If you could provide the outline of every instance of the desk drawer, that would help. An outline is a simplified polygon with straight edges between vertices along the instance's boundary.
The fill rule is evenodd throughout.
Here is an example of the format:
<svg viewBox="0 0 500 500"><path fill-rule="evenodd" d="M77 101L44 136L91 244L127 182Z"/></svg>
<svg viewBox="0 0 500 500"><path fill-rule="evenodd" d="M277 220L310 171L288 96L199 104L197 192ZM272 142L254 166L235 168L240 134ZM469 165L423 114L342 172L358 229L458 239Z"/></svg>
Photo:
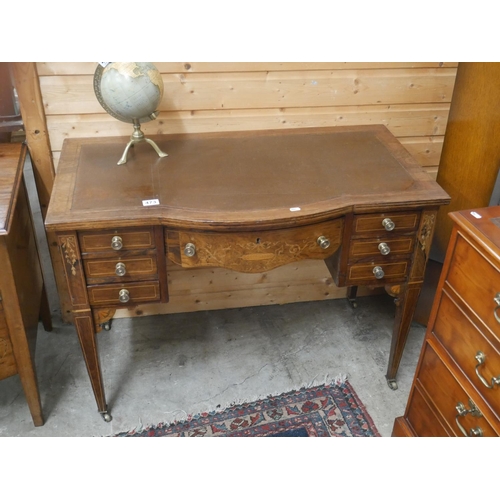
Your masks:
<svg viewBox="0 0 500 500"><path fill-rule="evenodd" d="M403 232L413 232L417 230L420 217L420 212L397 213L370 214L360 215L355 215L353 223L353 235L366 236L377 234L391 234ZM394 227L390 229L393 223Z"/></svg>
<svg viewBox="0 0 500 500"><path fill-rule="evenodd" d="M338 219L329 222L289 229L225 233L167 231L166 242L169 259L185 268L206 267L222 267L241 272L256 273L266 271L289 263L307 259L324 259L332 255L339 247L342 239L343 225L343 219Z"/></svg>
<svg viewBox="0 0 500 500"><path fill-rule="evenodd" d="M461 386L428 343L424 343L424 354L418 375L418 383L425 392L432 405L451 431L457 436L464 436L456 421L469 433L473 429L481 429L482 435L486 437L498 436L491 426L481 413L475 414L470 412L460 417L456 405L463 404L466 409L471 410L475 407L481 412L482 400L474 400Z"/></svg>
<svg viewBox="0 0 500 500"><path fill-rule="evenodd" d="M358 285L360 284L369 285L369 284L382 286L386 283L390 283L401 282L405 280L408 274L409 267L409 261L383 262L374 260L366 263L359 263L348 265L348 270L345 285Z"/></svg>
<svg viewBox="0 0 500 500"><path fill-rule="evenodd" d="M493 299L500 291L500 271L459 234L457 240L446 281L489 328L498 340L500 336L500 323L496 320L494 312L497 306Z"/></svg>
<svg viewBox="0 0 500 500"><path fill-rule="evenodd" d="M415 238L411 236L403 236L397 237L385 236L387 237L382 237L366 239L356 239L351 241L349 256L349 260L353 262L363 259L384 256L405 255L409 255L413 252L414 246Z"/></svg>
<svg viewBox="0 0 500 500"><path fill-rule="evenodd" d="M8 329L1 302L0 303L0 381L17 373L17 365L14 356Z"/></svg>
<svg viewBox="0 0 500 500"><path fill-rule="evenodd" d="M153 251L151 255L140 256L118 257L102 259L89 259L83 261L87 282L89 284L94 284L106 282L124 282L142 280L153 280L158 278L157 273L157 268L156 253Z"/></svg>
<svg viewBox="0 0 500 500"><path fill-rule="evenodd" d="M153 228L149 227L144 228L128 228L105 231L80 231L78 235L80 245L80 249L82 254L94 252L138 250L142 249L155 248Z"/></svg>
<svg viewBox="0 0 500 500"><path fill-rule="evenodd" d="M152 282L131 283L100 285L96 285L87 287L88 291L89 301L92 306L123 306L141 303L152 302L156 302L160 301L160 287L158 281L151 281Z"/></svg>
<svg viewBox="0 0 500 500"><path fill-rule="evenodd" d="M434 336L440 341L462 371L496 414L500 417L500 386L491 382L494 377L500 379L500 343L488 340L482 333L470 320L459 307L447 294L443 292L433 331ZM488 388L481 381L476 371L477 364L478 372L492 388ZM476 357L480 352L485 354L481 365Z"/></svg>

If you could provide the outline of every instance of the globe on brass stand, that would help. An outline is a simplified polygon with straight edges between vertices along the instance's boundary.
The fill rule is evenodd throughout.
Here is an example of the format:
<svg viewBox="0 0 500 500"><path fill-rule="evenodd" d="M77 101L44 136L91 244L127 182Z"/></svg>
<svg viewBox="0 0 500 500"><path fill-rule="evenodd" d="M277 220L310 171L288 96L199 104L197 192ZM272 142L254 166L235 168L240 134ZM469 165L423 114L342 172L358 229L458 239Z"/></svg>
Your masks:
<svg viewBox="0 0 500 500"><path fill-rule="evenodd" d="M136 143L144 141L151 145L160 158L168 156L168 154L162 151L152 139L146 138L140 127L140 120L134 119L133 123L134 127L134 131L132 135L130 140L126 146L122 156L117 164L120 165L125 164L127 160L127 155L130 148Z"/></svg>
<svg viewBox="0 0 500 500"><path fill-rule="evenodd" d="M126 164L129 149L137 143L145 142L151 145L160 158L169 156L161 150L153 140L146 138L141 128L141 123L156 119L159 113L157 109L163 97L163 82L160 72L151 62L109 62L107 63L99 63L94 74L94 92L100 104L108 114L121 121L133 124L134 131L117 165Z"/></svg>

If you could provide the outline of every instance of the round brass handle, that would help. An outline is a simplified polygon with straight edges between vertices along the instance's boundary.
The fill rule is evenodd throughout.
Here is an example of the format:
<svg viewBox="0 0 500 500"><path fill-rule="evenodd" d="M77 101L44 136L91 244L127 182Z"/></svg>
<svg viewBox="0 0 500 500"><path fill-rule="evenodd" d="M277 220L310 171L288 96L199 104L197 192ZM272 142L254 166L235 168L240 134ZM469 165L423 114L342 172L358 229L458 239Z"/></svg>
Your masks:
<svg viewBox="0 0 500 500"><path fill-rule="evenodd" d="M395 223L389 218L385 218L382 222L383 227L388 231L392 231L395 227Z"/></svg>
<svg viewBox="0 0 500 500"><path fill-rule="evenodd" d="M462 402L457 403L456 408L457 414L455 418L458 427L464 436L469 437L483 437L483 432L481 428L477 427L470 429L469 434L459 421L459 418L466 416L468 413L477 418L482 417L482 413L480 411L471 399L469 399L469 404L470 408L468 410Z"/></svg>
<svg viewBox="0 0 500 500"><path fill-rule="evenodd" d="M478 363L475 367L475 370L478 377L483 384L485 386L490 389L494 389L495 385L500 385L500 376L492 377L491 384L479 373L479 367L485 363L486 359L486 355L482 351L478 351L475 357Z"/></svg>
<svg viewBox="0 0 500 500"><path fill-rule="evenodd" d="M330 242L328 238L324 236L320 236L317 240L318 245L323 249L327 249L330 245Z"/></svg>
<svg viewBox="0 0 500 500"><path fill-rule="evenodd" d="M382 255L388 255L390 252L390 248L388 244L384 242L383 242L379 244L378 247L379 250Z"/></svg>
<svg viewBox="0 0 500 500"><path fill-rule="evenodd" d="M381 279L383 278L385 274L383 269L379 266L375 266L373 269L373 274L374 274L376 279Z"/></svg>
<svg viewBox="0 0 500 500"><path fill-rule="evenodd" d="M124 263L120 262L118 262L115 267L115 274L120 277L125 276L126 272L126 267Z"/></svg>
<svg viewBox="0 0 500 500"><path fill-rule="evenodd" d="M194 256L196 252L196 248L194 244L192 243L187 243L185 246L184 250L184 254L189 257L193 257Z"/></svg>
<svg viewBox="0 0 500 500"><path fill-rule="evenodd" d="M119 293L119 298L120 302L125 303L129 301L130 299L130 295L128 290L126 289L121 289Z"/></svg>
<svg viewBox="0 0 500 500"><path fill-rule="evenodd" d="M123 245L123 242L121 237L119 236L113 236L111 240L111 245L112 249L117 250L118 250L122 249Z"/></svg>

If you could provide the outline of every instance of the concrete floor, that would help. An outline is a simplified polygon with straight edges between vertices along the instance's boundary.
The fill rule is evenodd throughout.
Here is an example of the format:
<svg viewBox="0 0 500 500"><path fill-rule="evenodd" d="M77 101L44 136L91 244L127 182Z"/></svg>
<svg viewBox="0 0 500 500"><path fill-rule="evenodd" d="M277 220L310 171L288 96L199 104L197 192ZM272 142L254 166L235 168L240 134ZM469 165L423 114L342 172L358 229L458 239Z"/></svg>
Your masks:
<svg viewBox="0 0 500 500"><path fill-rule="evenodd" d="M61 322L51 269L46 270L46 278L53 315L54 331L46 332L39 326L36 361L42 405L46 422L43 427L34 427L18 376L0 381L0 436L56 437L83 436L107 436L160 423L184 419L189 415L221 408L236 402L250 401L296 388L333 381L337 376L346 376L365 406L382 436L390 436L395 418L403 415L425 331L422 325L413 323L398 375L399 390L392 391L385 381L395 306L388 295L359 298L359 307L354 309L343 299L315 302L113 320L111 330L101 332L98 337L107 401L113 420L107 424L98 413L74 327ZM43 234L39 231L42 255L48 260ZM32 181L28 164L26 171L28 187ZM35 218L40 217L35 203Z"/></svg>

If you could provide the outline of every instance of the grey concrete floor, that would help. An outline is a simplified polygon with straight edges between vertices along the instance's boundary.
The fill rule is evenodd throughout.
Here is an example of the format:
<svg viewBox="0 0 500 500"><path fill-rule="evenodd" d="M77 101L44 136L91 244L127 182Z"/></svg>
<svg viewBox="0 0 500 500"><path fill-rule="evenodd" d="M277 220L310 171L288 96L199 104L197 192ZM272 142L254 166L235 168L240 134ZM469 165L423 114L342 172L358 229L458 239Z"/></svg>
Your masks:
<svg viewBox="0 0 500 500"><path fill-rule="evenodd" d="M354 310L345 299L271 306L119 319L113 320L111 330L100 332L98 339L106 394L112 421L106 424L98 413L74 327L62 322L45 240L36 200L32 200L53 317L54 331L46 333L40 323L35 361L45 421L44 427L34 427L18 375L0 382L0 436L54 437L87 436L107 436L160 423L184 419L189 415L223 408L233 403L249 401L301 387L330 382L339 376L346 376L368 411L382 436L390 436L395 418L403 414L425 332L423 325L413 323L398 374L398 390L392 391L385 381L395 307L391 298L386 295L358 298L359 307ZM32 174L29 163L25 169L29 189L33 190Z"/></svg>

